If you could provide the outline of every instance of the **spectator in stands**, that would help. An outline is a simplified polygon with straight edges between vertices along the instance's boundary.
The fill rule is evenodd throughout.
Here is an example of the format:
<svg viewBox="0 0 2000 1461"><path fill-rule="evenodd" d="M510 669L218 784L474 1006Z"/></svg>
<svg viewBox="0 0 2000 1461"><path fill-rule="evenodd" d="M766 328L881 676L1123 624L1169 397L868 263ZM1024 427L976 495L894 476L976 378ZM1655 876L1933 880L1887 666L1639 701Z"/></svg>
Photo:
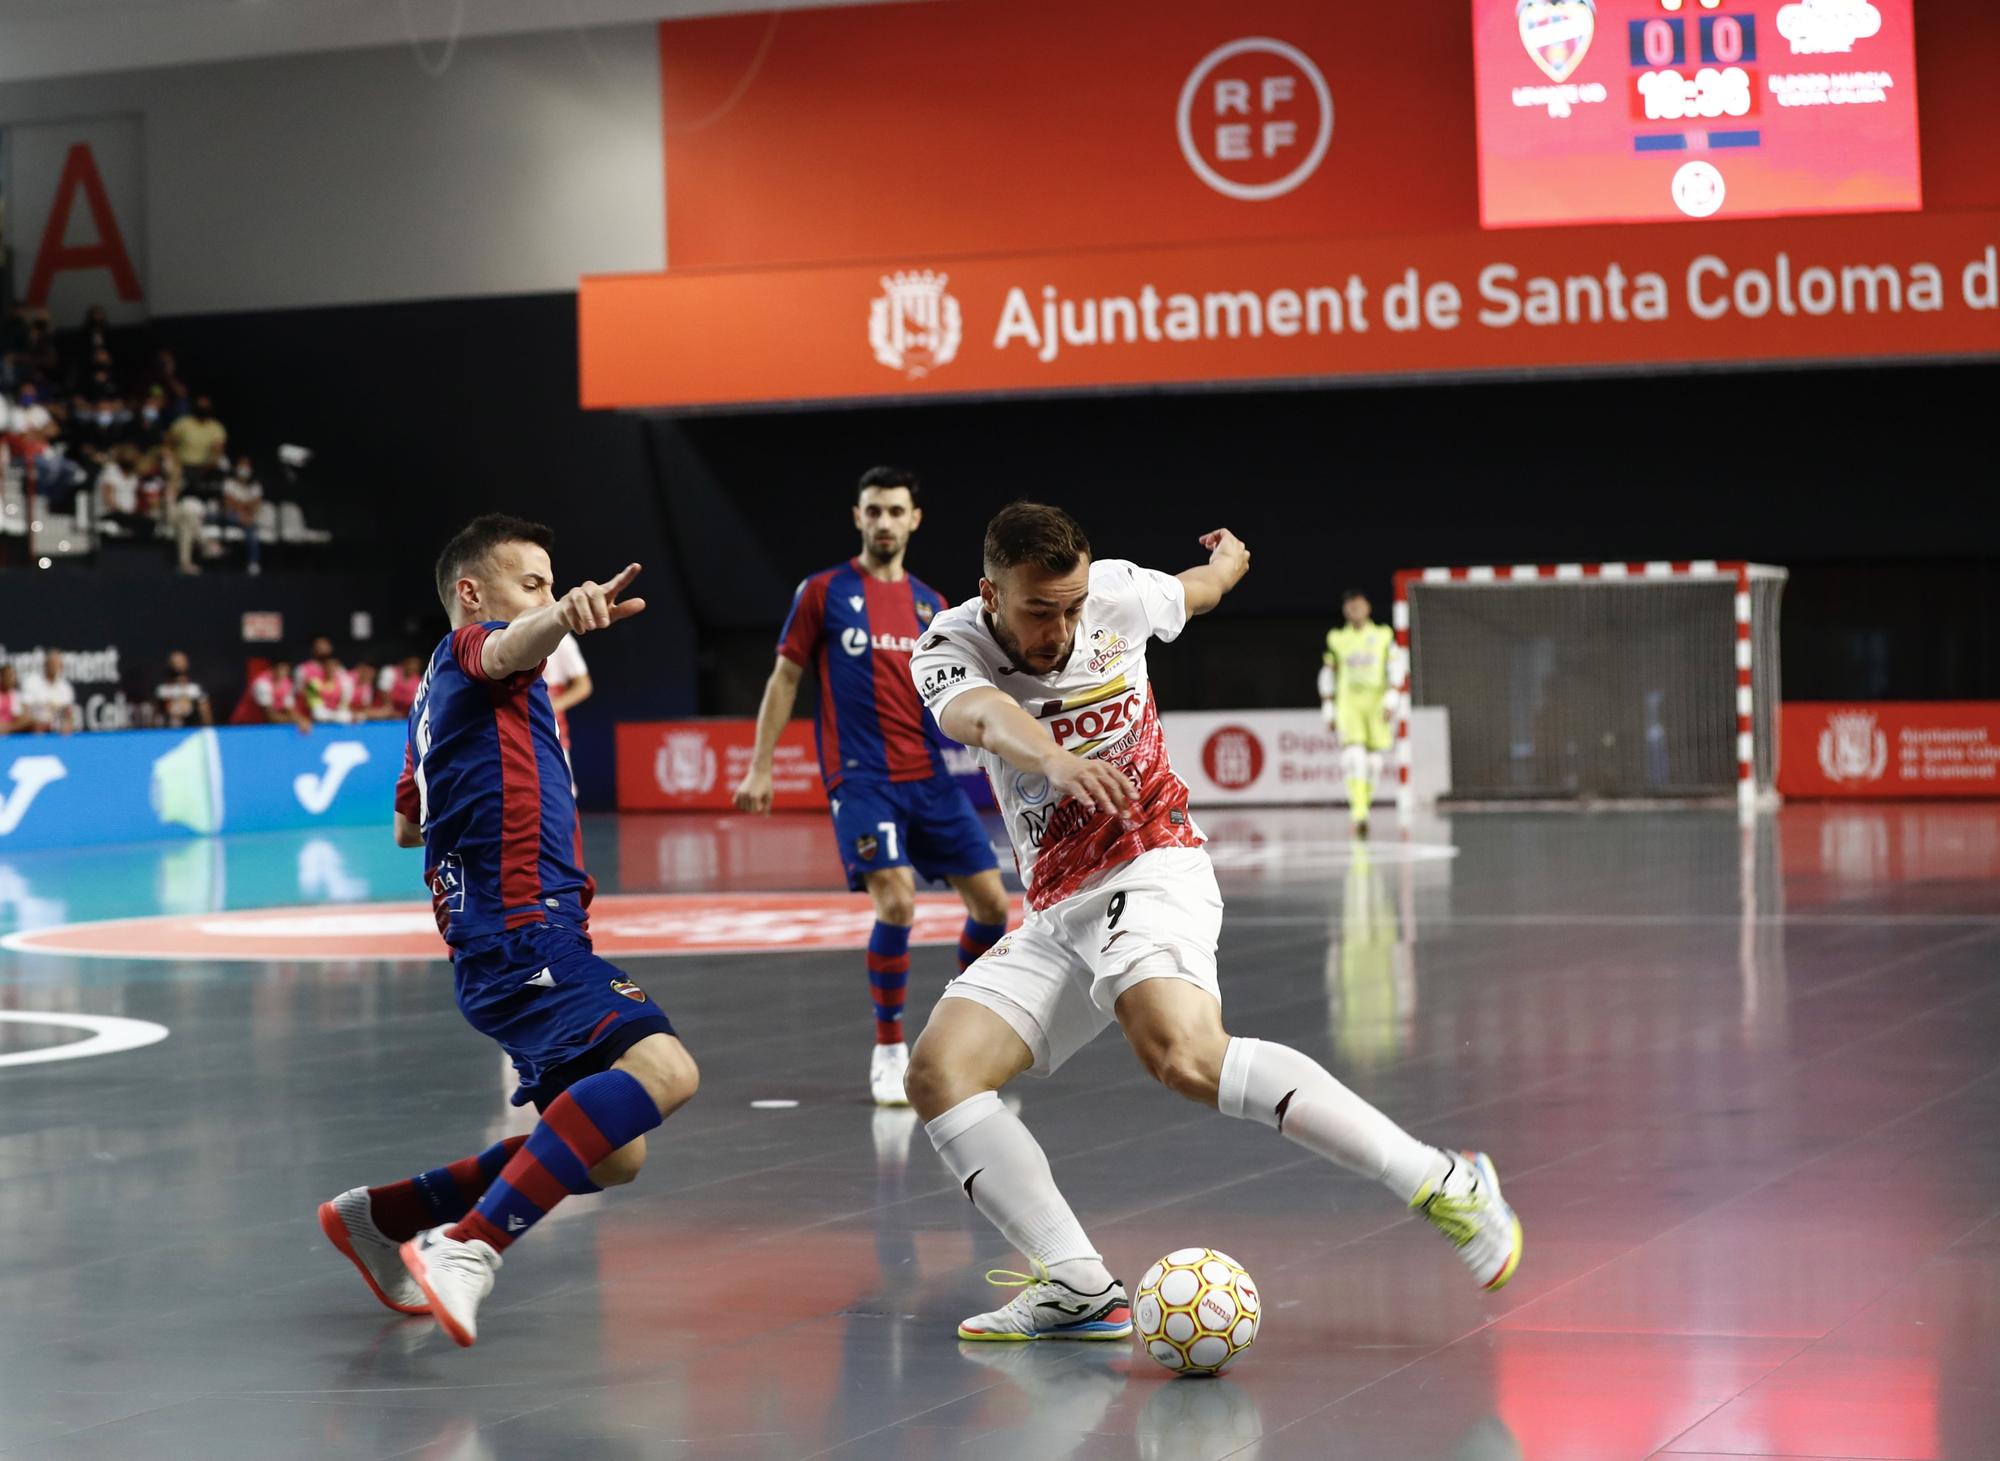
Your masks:
<svg viewBox="0 0 2000 1461"><path fill-rule="evenodd" d="M20 689L17 671L11 663L0 659L0 736L30 730L34 727Z"/></svg>
<svg viewBox="0 0 2000 1461"><path fill-rule="evenodd" d="M174 399L187 397L188 391L178 375L176 356L171 350L162 349L156 352L152 365L145 375L149 395L157 392L163 413Z"/></svg>
<svg viewBox="0 0 2000 1461"><path fill-rule="evenodd" d="M9 391L18 386L26 377L26 365L31 333L31 312L26 306L16 303L7 318L4 328L0 328L0 380Z"/></svg>
<svg viewBox="0 0 2000 1461"><path fill-rule="evenodd" d="M234 470L222 486L222 512L225 519L241 527L245 535L247 555L247 572L253 576L261 573L261 545L259 516L264 503L264 490L256 475L251 459L246 455L238 458Z"/></svg>
<svg viewBox="0 0 2000 1461"><path fill-rule="evenodd" d="M353 696L353 676L341 665L329 636L318 636L313 642L311 658L299 666L295 676L299 693L301 714L317 722L344 723L350 719Z"/></svg>
<svg viewBox="0 0 2000 1461"><path fill-rule="evenodd" d="M586 661L573 635L565 635L547 661L544 671L561 743L566 750L570 747L570 739L567 712L592 694L594 688Z"/></svg>
<svg viewBox="0 0 2000 1461"><path fill-rule="evenodd" d="M80 374L87 380L94 370L101 367L109 371L111 363L111 329L106 310L102 305L93 305L87 311L73 345L73 359L81 364Z"/></svg>
<svg viewBox="0 0 2000 1461"><path fill-rule="evenodd" d="M204 395L196 398L189 414L173 422L167 433L168 443L179 459L184 479L190 481L214 477L226 470L228 430L215 415L210 398Z"/></svg>
<svg viewBox="0 0 2000 1461"><path fill-rule="evenodd" d="M164 441L167 424L165 415L167 398L163 389L155 384L140 399L127 427L127 439L144 450L160 446Z"/></svg>
<svg viewBox="0 0 2000 1461"><path fill-rule="evenodd" d="M99 351L81 386L80 394L92 402L102 401L120 396L122 392L115 378L109 352Z"/></svg>
<svg viewBox="0 0 2000 1461"><path fill-rule="evenodd" d="M21 386L14 403L6 412L5 431L9 460L20 464L24 472L32 473L34 463L44 449L49 435L54 429L54 417L41 402L39 391L31 384Z"/></svg>
<svg viewBox="0 0 2000 1461"><path fill-rule="evenodd" d="M85 446L107 451L125 440L133 420L129 407L122 397L115 394L95 399L78 398L72 402L67 437L79 451Z"/></svg>
<svg viewBox="0 0 2000 1461"><path fill-rule="evenodd" d="M349 707L351 719L357 723L382 719L387 716L387 707L379 688L379 671L373 663L364 658L351 667L349 674L351 689Z"/></svg>
<svg viewBox="0 0 2000 1461"><path fill-rule="evenodd" d="M214 724L211 703L201 685L192 679L188 657L184 652L174 651L168 657L166 678L157 686L153 697L158 711L159 723L169 728L181 728L195 721L204 727Z"/></svg>
<svg viewBox="0 0 2000 1461"><path fill-rule="evenodd" d="M36 731L70 734L81 728L81 719L74 689L63 673L63 658L60 650L48 649L40 670L28 677L21 690L23 702Z"/></svg>
<svg viewBox="0 0 2000 1461"><path fill-rule="evenodd" d="M150 541L154 534L154 519L142 505L137 450L129 445L122 445L100 456L96 480L98 522L116 528L122 535Z"/></svg>
<svg viewBox="0 0 2000 1461"><path fill-rule="evenodd" d="M220 551L206 541L204 530L215 510L215 505L206 495L206 478L199 487L193 485L194 480L183 475L177 489L170 484L167 517L176 542L178 569L182 574L196 574L202 570L195 560L198 548L203 557L215 557Z"/></svg>
<svg viewBox="0 0 2000 1461"><path fill-rule="evenodd" d="M170 500L168 468L172 461L171 453L158 448L137 453L134 470L138 479L139 510L157 525L164 525L167 520L167 506Z"/></svg>
<svg viewBox="0 0 2000 1461"><path fill-rule="evenodd" d="M78 496L91 485L91 471L87 463L71 457L68 446L60 439L52 435L43 441L41 451L32 456L34 491L43 501L48 511L67 514L74 511Z"/></svg>
<svg viewBox="0 0 2000 1461"><path fill-rule="evenodd" d="M397 666L385 666L381 674L380 682L383 703L389 718L408 720L424 675L424 659L418 655L406 655Z"/></svg>
<svg viewBox="0 0 2000 1461"><path fill-rule="evenodd" d="M36 311L29 317L27 341L21 355L20 380L32 384L54 382L60 371L60 358L45 311Z"/></svg>
<svg viewBox="0 0 2000 1461"><path fill-rule="evenodd" d="M310 729L310 721L302 714L291 661L282 658L273 662L252 678L231 718L232 724L297 724L301 730Z"/></svg>

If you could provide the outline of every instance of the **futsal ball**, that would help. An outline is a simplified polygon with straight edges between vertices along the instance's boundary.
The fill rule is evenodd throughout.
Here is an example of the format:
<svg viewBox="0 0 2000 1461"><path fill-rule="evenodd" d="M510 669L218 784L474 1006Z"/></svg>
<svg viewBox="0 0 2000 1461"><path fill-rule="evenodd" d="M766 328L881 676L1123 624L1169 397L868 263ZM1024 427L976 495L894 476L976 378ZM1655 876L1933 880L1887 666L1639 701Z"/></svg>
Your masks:
<svg viewBox="0 0 2000 1461"><path fill-rule="evenodd" d="M1261 1321L1261 1297L1250 1275L1228 1255L1209 1248L1191 1247L1174 1251L1148 1269L1133 1303L1133 1323L1148 1353L1163 1367L1180 1375L1215 1375L1227 1368L1254 1342Z"/></svg>

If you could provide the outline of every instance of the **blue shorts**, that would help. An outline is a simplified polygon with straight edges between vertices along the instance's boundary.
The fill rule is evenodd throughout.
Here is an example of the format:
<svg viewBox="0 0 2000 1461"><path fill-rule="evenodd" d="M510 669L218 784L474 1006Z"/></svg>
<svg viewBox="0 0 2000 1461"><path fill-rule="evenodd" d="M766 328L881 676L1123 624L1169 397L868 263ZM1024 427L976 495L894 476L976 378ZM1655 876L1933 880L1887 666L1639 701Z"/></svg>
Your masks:
<svg viewBox="0 0 2000 1461"><path fill-rule="evenodd" d="M898 783L845 781L829 794L837 840L851 891L861 891L868 874L888 868L908 866L930 882L995 870L998 865L987 832L971 802L948 774L922 781Z"/></svg>
<svg viewBox="0 0 2000 1461"><path fill-rule="evenodd" d="M458 1006L473 1027L502 1045L521 1077L512 1104L544 1107L577 1080L610 1067L628 1048L650 1035L675 1033L666 1013L615 966L594 954L588 936L559 923L543 922L489 938L455 954L454 969Z"/></svg>

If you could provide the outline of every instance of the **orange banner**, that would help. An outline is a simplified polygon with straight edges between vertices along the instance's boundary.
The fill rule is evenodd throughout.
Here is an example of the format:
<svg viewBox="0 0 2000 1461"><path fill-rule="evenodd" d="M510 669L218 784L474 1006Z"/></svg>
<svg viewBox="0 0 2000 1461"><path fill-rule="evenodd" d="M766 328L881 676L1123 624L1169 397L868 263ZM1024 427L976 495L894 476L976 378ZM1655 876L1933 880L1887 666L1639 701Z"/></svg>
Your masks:
<svg viewBox="0 0 2000 1461"><path fill-rule="evenodd" d="M1782 707L1779 790L1789 797L1923 798L2000 797L2000 702L1889 702L1843 703L1787 702Z"/></svg>
<svg viewBox="0 0 2000 1461"><path fill-rule="evenodd" d="M2000 213L1752 221L1699 227L1600 227L1355 239L1324 239L953 259L916 256L881 265L686 272L584 280L579 301L582 400L585 407L688 406L1058 390L1166 383L1286 381L1598 366L1989 355L2000 351Z"/></svg>
<svg viewBox="0 0 2000 1461"><path fill-rule="evenodd" d="M808 9L663 22L660 32L669 268L877 259L906 246L937 256L1124 244L1440 230L1478 225L1470 16L1460 0L1392 7L1352 0L1153 0L1141 9L1058 0L951 0Z"/></svg>
<svg viewBox="0 0 2000 1461"><path fill-rule="evenodd" d="M1139 11L1050 0L936 0L694 18L659 27L669 274L583 281L580 303L582 399L585 406L678 408L1206 383L1285 382L1543 369L1984 355L2000 350L2000 149L1993 146L1990 58L2000 44L2000 8L1980 0L1827 7L1730 0L1693 7L1628 0L1473 0L1385 8L1372 0L1159 0ZM1668 222L1480 231L1482 180L1493 223L1653 218Z"/></svg>

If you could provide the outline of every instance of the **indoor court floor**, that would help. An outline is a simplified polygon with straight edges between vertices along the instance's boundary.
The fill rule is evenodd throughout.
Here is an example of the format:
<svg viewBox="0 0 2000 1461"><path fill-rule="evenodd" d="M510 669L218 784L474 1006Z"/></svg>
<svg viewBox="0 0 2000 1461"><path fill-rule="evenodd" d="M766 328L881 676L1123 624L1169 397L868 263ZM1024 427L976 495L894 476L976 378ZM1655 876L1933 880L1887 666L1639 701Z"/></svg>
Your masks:
<svg viewBox="0 0 2000 1461"><path fill-rule="evenodd" d="M643 1458L1300 1458L1631 1461L1758 1457L1994 1461L2000 1442L2000 813L1974 806L1794 807L1743 832L1730 811L1458 813L1351 846L1337 811L1205 815L1229 904L1220 959L1231 1028L1300 1045L1423 1138L1492 1152L1526 1228L1525 1262L1505 1291L1481 1294L1443 1241L1371 1184L1339 1174L1264 1128L1206 1113L1147 1083L1112 1031L1054 1078L1013 1088L1087 1228L1128 1283L1173 1247L1224 1248L1259 1280L1268 1316L1256 1346L1225 1379L1174 1380L1131 1345L960 1346L955 1321L994 1302L981 1274L1017 1264L935 1159L914 1117L871 1107L860 901L839 893L825 819L594 818L586 848L607 900L597 918L606 941L687 952L616 955L672 1013L704 1072L699 1098L652 1139L652 1164L636 1188L570 1201L508 1255L472 1351L379 1307L315 1226L315 1205L350 1185L393 1181L524 1128L499 1054L460 1021L444 964L376 955L416 929L417 865L381 828L0 858L0 1455L11 1461L111 1458L639 1461ZM950 947L913 952L913 1030L946 982ZM326 905L247 932L216 912Z"/></svg>

